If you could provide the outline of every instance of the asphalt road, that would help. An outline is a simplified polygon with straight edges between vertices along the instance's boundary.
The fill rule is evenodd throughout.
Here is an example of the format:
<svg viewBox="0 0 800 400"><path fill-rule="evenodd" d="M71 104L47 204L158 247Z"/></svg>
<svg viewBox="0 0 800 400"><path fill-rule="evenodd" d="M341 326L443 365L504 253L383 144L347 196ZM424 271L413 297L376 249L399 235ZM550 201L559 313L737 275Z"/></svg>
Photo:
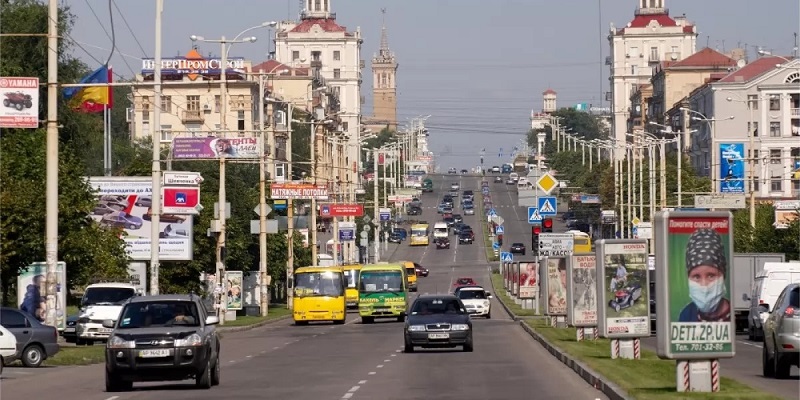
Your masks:
<svg viewBox="0 0 800 400"><path fill-rule="evenodd" d="M423 350L410 354L402 353L402 323L382 322L362 326L353 313L344 326L318 325L296 327L285 321L244 332L225 333L222 342L222 384L209 390L195 390L189 381L176 384L136 384L132 393L104 393L104 365L36 369L7 368L0 384L0 399L45 399L49 398L91 400L168 399L244 399L267 398L300 400L339 399L459 399L536 398L589 400L606 398L545 351L505 315L500 305L494 299L492 320L475 320L475 352L466 354L458 350ZM473 245L454 245L450 250L438 250L433 246L411 248L407 244L391 245L387 254L391 260L413 260L430 269L429 277L420 279L420 293L448 292L457 277L470 276L490 288L488 266L485 261L483 243L480 239ZM440 192L423 195L424 218L432 223L438 220L435 209ZM479 189L478 177L435 177L436 189L453 180L460 180L463 188ZM480 235L478 216L465 217ZM514 194L500 190L494 196L511 198ZM512 230L505 235L522 235L522 231Z"/></svg>
<svg viewBox="0 0 800 400"><path fill-rule="evenodd" d="M800 399L800 375L797 367L792 367L792 375L790 379L780 380L769 378L764 378L761 373L762 344L747 340L745 335L737 337L736 348L736 356L731 359L720 360L723 376L736 380L758 389L763 390L788 399ZM514 207L517 203L516 191L505 184L490 184L494 192L492 198L496 205L497 212L505 219L504 223L506 235L504 242L504 249L512 242L520 241L530 247L530 226L527 222L527 207ZM655 351L656 347L656 338L653 336L642 341L645 347ZM554 218L554 232L563 232L567 230L559 218ZM559 207L559 211L566 211L564 207Z"/></svg>

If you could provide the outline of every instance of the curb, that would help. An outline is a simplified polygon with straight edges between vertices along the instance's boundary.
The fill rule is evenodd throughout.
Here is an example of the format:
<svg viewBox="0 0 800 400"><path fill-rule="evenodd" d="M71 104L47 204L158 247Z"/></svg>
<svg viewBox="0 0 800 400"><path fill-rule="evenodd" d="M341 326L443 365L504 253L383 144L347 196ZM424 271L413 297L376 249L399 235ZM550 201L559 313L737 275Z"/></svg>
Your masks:
<svg viewBox="0 0 800 400"><path fill-rule="evenodd" d="M218 328L217 331L222 333L227 332L239 332L246 331L258 328L267 325L282 321L290 318L292 315L287 315L276 318L261 321L254 324L250 325L231 327L225 327L223 326Z"/></svg>
<svg viewBox="0 0 800 400"><path fill-rule="evenodd" d="M585 381L593 387L607 396L612 400L628 400L630 398L625 391L609 381L604 377L591 369L587 366L573 358L565 352L550 342L525 323L525 319L536 319L539 317L532 317L526 318L520 317L513 313L507 305L497 296L498 301L511 318L521 326L523 330L539 343L553 356L575 372ZM493 289L496 294L497 291L494 282L490 280ZM501 287L500 290L506 290Z"/></svg>

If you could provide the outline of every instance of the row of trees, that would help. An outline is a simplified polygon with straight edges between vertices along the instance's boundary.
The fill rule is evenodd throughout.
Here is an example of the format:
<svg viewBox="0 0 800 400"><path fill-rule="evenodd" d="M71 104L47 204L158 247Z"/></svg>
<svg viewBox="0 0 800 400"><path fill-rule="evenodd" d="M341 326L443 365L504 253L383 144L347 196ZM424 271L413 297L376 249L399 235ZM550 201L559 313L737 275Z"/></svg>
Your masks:
<svg viewBox="0 0 800 400"><path fill-rule="evenodd" d="M596 156L591 170L580 146L574 151L557 151L550 126L543 130L547 135L545 150L548 166L557 172L560 179L569 181L571 187L580 188L576 193L599 194L602 202L602 209L620 209L615 203L614 173L612 164L607 159L597 162ZM800 248L800 220L796 220L786 229L777 229L773 226L774 220L774 208L769 205L756 205L756 227L750 226L749 209L734 210L734 244L736 252L746 252L785 253L788 259L798 259L798 252ZM607 137L607 133L598 119L590 114L572 109L559 109L554 115L563 118L561 124L572 129L587 140ZM666 176L667 204L673 206L677 204L677 184L678 180L677 153L667 154L666 171L655 170L658 182L655 195L658 196L661 176ZM708 178L697 176L688 159L684 159L681 174L682 193L711 193L711 183ZM643 183L644 199L649 199L649 191L650 185L648 163L646 158L644 162ZM632 200L627 198L627 163L623 163L622 170L623 205ZM536 135L542 131L531 130L528 135L529 146L536 145ZM693 195L682 195L682 204L690 207L693 203ZM596 208L588 211L586 206L575 204L577 211L597 213ZM650 220L649 208L645 207L644 215L638 216L643 220ZM638 177L638 169L633 171ZM563 201L569 201L568 195Z"/></svg>

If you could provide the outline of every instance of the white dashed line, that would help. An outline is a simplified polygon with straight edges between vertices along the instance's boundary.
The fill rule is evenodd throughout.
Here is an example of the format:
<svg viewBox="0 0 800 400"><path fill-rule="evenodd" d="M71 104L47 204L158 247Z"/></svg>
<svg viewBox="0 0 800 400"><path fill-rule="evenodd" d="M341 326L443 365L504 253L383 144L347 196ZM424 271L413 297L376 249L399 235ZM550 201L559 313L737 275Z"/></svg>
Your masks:
<svg viewBox="0 0 800 400"><path fill-rule="evenodd" d="M251 358L254 356L250 355L247 355L246 358Z"/></svg>
<svg viewBox="0 0 800 400"><path fill-rule="evenodd" d="M757 344L744 341L740 341L742 340L736 342L750 346L758 348L762 348L762 345Z"/></svg>
<svg viewBox="0 0 800 400"><path fill-rule="evenodd" d="M378 364L376 368L382 368L385 366L382 364L379 365Z"/></svg>
<svg viewBox="0 0 800 400"><path fill-rule="evenodd" d="M112 396L106 399L107 400L115 400L119 398L119 396Z"/></svg>
<svg viewBox="0 0 800 400"><path fill-rule="evenodd" d="M352 393L353 392L358 391L356 390L360 389L360 386L353 386L348 392Z"/></svg>
<svg viewBox="0 0 800 400"><path fill-rule="evenodd" d="M287 342L283 345L288 345L294 342Z"/></svg>
<svg viewBox="0 0 800 400"><path fill-rule="evenodd" d="M237 361L233 360L230 360L229 363L234 363Z"/></svg>
<svg viewBox="0 0 800 400"><path fill-rule="evenodd" d="M393 357L396 357L396 354L392 354L389 356Z"/></svg>
<svg viewBox="0 0 800 400"><path fill-rule="evenodd" d="M396 350L396 353L399 353L403 350Z"/></svg>
<svg viewBox="0 0 800 400"><path fill-rule="evenodd" d="M276 350L282 348L279 346L275 346L277 347L273 347L273 350Z"/></svg>
<svg viewBox="0 0 800 400"><path fill-rule="evenodd" d="M385 359L384 362L389 362L392 360L390 359Z"/></svg>
<svg viewBox="0 0 800 400"><path fill-rule="evenodd" d="M362 380L358 382L359 385L363 385L367 383L367 380Z"/></svg>
<svg viewBox="0 0 800 400"><path fill-rule="evenodd" d="M373 371L372 371L367 374L369 375L374 375L377 373Z"/></svg>
<svg viewBox="0 0 800 400"><path fill-rule="evenodd" d="M350 399L353 395L355 393L345 393L347 394L343 395L342 399Z"/></svg>

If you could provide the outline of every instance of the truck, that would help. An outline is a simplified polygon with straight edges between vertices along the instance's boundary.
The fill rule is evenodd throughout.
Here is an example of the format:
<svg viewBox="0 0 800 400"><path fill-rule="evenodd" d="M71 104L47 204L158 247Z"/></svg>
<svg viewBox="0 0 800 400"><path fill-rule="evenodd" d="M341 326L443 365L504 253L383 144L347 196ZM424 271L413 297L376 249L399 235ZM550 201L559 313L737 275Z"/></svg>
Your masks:
<svg viewBox="0 0 800 400"><path fill-rule="evenodd" d="M750 310L751 304L749 300L745 300L742 294L750 295L754 282L755 278L759 271L763 270L764 264L768 262L785 262L785 254L779 253L734 253L731 271L732 272L733 286L730 298L733 304L733 308L737 331L748 332L748 317Z"/></svg>

